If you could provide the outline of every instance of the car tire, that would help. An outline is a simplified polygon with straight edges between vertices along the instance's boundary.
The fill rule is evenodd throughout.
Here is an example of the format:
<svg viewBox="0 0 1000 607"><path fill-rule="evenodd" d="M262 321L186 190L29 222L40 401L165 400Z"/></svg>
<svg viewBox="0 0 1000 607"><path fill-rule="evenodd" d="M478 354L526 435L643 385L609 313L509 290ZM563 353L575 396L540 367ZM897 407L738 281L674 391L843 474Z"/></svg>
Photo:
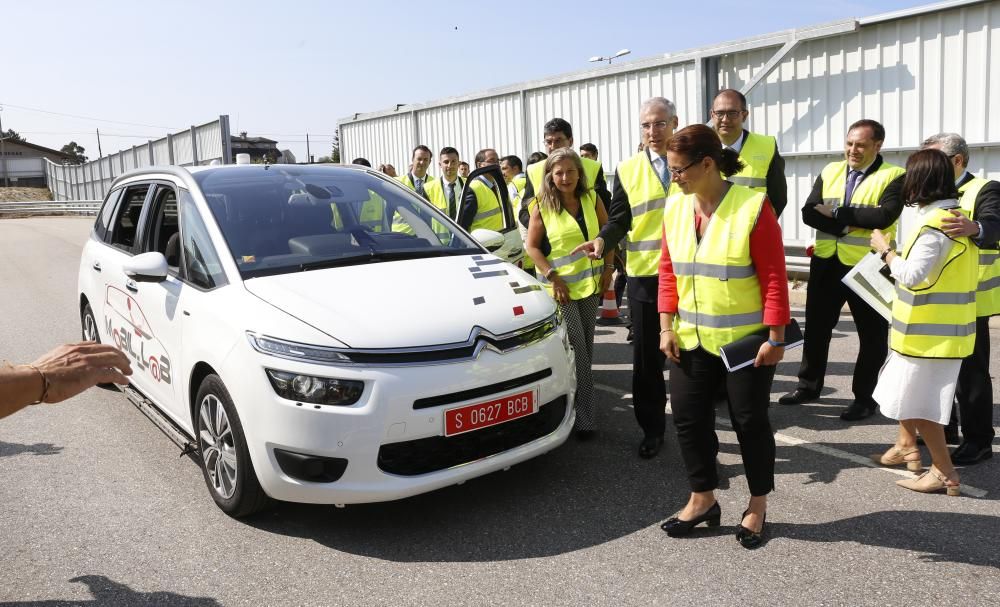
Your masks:
<svg viewBox="0 0 1000 607"><path fill-rule="evenodd" d="M81 313L81 325L83 341L92 341L101 343L97 322L90 304L85 303Z"/></svg>
<svg viewBox="0 0 1000 607"><path fill-rule="evenodd" d="M230 516L237 518L245 517L260 511L271 505L271 501L259 484L247 447L246 440L238 414L226 387L218 375L212 374L204 379L197 392L195 415L195 427L202 470L210 494L220 509Z"/></svg>

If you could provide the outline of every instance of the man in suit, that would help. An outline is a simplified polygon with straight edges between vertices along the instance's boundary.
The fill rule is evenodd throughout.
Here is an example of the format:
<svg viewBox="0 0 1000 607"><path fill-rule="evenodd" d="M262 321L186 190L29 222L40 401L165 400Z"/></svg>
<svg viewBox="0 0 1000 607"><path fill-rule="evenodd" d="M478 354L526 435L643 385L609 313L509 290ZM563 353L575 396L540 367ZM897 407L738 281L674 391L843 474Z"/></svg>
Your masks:
<svg viewBox="0 0 1000 607"><path fill-rule="evenodd" d="M429 181L432 181L435 177L428 175L427 170L432 160L432 151L426 146L421 144L415 147L411 156L411 170L402 176L397 178L399 181L425 198L427 198L425 187Z"/></svg>
<svg viewBox="0 0 1000 607"><path fill-rule="evenodd" d="M816 242L810 263L803 356L798 375L798 387L778 400L786 406L817 400L824 383L831 337L845 301L856 325L860 346L854 370L852 387L855 400L839 415L843 421L857 421L874 414L878 405L872 397L880 369L888 353L888 321L841 282L842 277L870 251L871 230L879 229L891 236L903 206L901 194L904 170L883 160L880 151L886 134L881 123L868 119L855 122L848 130L845 145L845 160L830 163L823 169L802 209L803 223L816 229Z"/></svg>
<svg viewBox="0 0 1000 607"><path fill-rule="evenodd" d="M498 192L498 185L494 181L492 175L482 175L468 181L463 193L457 221L460 226L469 231L480 228L493 230L498 232L503 229L503 217L501 205L501 198ZM476 169L486 166L499 165L499 157L495 149L487 148L479 151L475 157L475 163Z"/></svg>
<svg viewBox="0 0 1000 607"><path fill-rule="evenodd" d="M951 455L953 463L957 465L970 465L992 458L992 444L995 434L993 426L993 387L990 375L990 344L989 317L1000 313L1000 192L1000 182L974 177L968 170L970 155L968 144L960 135L952 133L939 133L923 141L923 147L941 150L952 160L962 208L968 215L952 210L954 217L945 219L944 232L954 238L968 236L979 248L979 284L976 296L977 314L974 353L962 361L957 385L956 396L961 427L961 442Z"/></svg>
<svg viewBox="0 0 1000 607"><path fill-rule="evenodd" d="M751 132L743 127L749 115L745 96L735 89L724 89L718 93L713 101L711 113L715 130L719 135L723 145L736 151L745 165L740 172L727 179L732 182L766 194L771 202L776 214L780 216L787 203L787 184L784 172L784 161L778 151L775 138Z"/></svg>
<svg viewBox="0 0 1000 607"><path fill-rule="evenodd" d="M678 124L677 110L672 102L662 97L654 97L643 103L639 113L643 150L618 165L607 223L596 238L578 247L574 252L584 251L592 258L602 257L607 247L615 247L624 237L623 248L628 252L625 265L628 276L626 285L633 331L633 358L632 391L635 416L644 436L639 445L638 455L646 459L656 457L664 441L666 393L663 375L665 357L660 348L658 301L659 271L664 210L667 198L680 190L671 184L672 177L666 162L667 145Z"/></svg>
<svg viewBox="0 0 1000 607"><path fill-rule="evenodd" d="M453 219L457 219L459 202L466 181L457 174L460 161L458 151L452 147L445 147L440 150L438 164L441 171L441 177L433 180L426 185L425 189L429 201Z"/></svg>

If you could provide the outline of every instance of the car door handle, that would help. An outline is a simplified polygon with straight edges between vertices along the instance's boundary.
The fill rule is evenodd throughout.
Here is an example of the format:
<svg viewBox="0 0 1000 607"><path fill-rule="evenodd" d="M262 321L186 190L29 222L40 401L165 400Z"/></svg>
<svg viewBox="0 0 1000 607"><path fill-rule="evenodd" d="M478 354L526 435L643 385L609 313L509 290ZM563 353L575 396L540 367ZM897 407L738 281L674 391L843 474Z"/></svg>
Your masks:
<svg viewBox="0 0 1000 607"><path fill-rule="evenodd" d="M100 262L94 262L92 266L93 269L98 272L101 272L102 270Z"/></svg>
<svg viewBox="0 0 1000 607"><path fill-rule="evenodd" d="M138 291L138 287L135 281L132 280L128 280L125 284L125 286L129 291L136 292Z"/></svg>

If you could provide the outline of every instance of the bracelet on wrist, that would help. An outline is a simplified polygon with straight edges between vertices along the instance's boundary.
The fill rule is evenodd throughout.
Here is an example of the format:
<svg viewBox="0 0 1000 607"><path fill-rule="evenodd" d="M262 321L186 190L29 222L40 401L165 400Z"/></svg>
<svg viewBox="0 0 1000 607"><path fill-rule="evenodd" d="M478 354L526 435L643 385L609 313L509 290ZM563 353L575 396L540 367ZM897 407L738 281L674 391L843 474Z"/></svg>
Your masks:
<svg viewBox="0 0 1000 607"><path fill-rule="evenodd" d="M27 364L26 366L38 373L42 380L42 391L40 397L35 402L31 403L32 405L42 403L44 402L50 387L50 382L46 375L37 367L31 364Z"/></svg>
<svg viewBox="0 0 1000 607"><path fill-rule="evenodd" d="M786 342L781 341L773 340L769 338L766 342L773 347L785 347L786 343Z"/></svg>
<svg viewBox="0 0 1000 607"><path fill-rule="evenodd" d="M674 332L672 328L669 328L665 329L661 329L660 332L661 335L665 333L672 333Z"/></svg>
<svg viewBox="0 0 1000 607"><path fill-rule="evenodd" d="M892 254L892 249L890 248L881 252L880 257L881 261L885 261L887 257L891 252Z"/></svg>

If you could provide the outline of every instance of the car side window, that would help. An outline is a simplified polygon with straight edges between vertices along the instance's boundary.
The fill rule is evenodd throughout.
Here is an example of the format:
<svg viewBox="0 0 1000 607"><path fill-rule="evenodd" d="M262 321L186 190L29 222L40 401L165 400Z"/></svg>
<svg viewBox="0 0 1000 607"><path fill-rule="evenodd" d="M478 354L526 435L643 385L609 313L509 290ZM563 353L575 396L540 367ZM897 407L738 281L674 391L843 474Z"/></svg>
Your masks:
<svg viewBox="0 0 1000 607"><path fill-rule="evenodd" d="M145 238L146 242L143 250L147 252L161 252L166 258L169 269L175 273L179 270L180 262L180 233L179 228L177 194L175 189L167 185L157 185L152 206L152 219L147 222L148 227Z"/></svg>
<svg viewBox="0 0 1000 607"><path fill-rule="evenodd" d="M182 276L189 282L203 289L210 289L221 286L227 283L220 259L212 243L204 223L190 195L182 189L180 199L180 263L183 268Z"/></svg>
<svg viewBox="0 0 1000 607"><path fill-rule="evenodd" d="M94 233L98 239L106 241L114 212L119 199L122 192L122 188L116 188L110 192L100 210L94 225Z"/></svg>
<svg viewBox="0 0 1000 607"><path fill-rule="evenodd" d="M147 183L126 188L122 201L118 206L117 217L112 227L109 243L113 246L128 252L132 251L138 231L139 220L144 203L151 186Z"/></svg>

